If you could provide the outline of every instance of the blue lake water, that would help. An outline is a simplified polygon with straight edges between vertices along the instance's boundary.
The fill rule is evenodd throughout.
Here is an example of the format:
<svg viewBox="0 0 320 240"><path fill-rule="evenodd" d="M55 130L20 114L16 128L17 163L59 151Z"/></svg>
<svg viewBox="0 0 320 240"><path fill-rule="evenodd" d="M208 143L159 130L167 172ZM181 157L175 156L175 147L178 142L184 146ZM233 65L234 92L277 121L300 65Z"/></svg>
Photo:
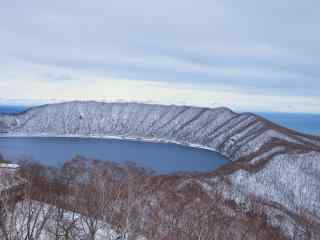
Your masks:
<svg viewBox="0 0 320 240"><path fill-rule="evenodd" d="M61 165L65 160L69 160L77 155L104 160L108 160L120 163L124 163L129 161L137 163L138 165L150 168L160 173L170 173L180 171L211 171L228 162L224 157L217 153L208 150L191 148L174 144L153 143L125 140L97 139L76 138L0 138L0 152L10 159L16 160L24 158L32 159L48 165ZM320 114L266 113L256 113L272 121L291 129L311 134L320 135ZM17 113L26 109L26 107L18 106L0 106L0 112L11 113Z"/></svg>
<svg viewBox="0 0 320 240"><path fill-rule="evenodd" d="M217 153L209 150L192 148L175 144L154 143L128 140L106 139L81 138L10 138L0 137L0 152L8 159L18 160L27 159L31 159L47 165L58 166L62 164L65 160L69 160L78 155L103 160L108 160L119 163L134 162L139 166L150 168L159 173L171 173L181 171L199 171L201 172L214 170L229 161Z"/></svg>

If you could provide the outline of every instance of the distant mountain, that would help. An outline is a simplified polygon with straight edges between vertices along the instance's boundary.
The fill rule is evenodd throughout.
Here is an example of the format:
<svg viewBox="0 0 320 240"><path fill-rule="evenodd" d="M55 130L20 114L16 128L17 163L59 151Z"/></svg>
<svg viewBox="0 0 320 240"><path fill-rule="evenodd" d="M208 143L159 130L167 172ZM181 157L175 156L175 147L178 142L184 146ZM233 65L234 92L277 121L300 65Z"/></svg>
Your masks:
<svg viewBox="0 0 320 240"><path fill-rule="evenodd" d="M43 100L39 99L4 99L0 97L0 105L13 106L29 106L29 107L33 106L37 106L41 104L56 103L61 102L61 101L54 99Z"/></svg>
<svg viewBox="0 0 320 240"><path fill-rule="evenodd" d="M239 202L248 201L253 198L257 200L274 226L279 226L289 238L299 225L303 232L306 227L302 220L308 218L308 223L320 224L320 137L302 134L275 124L259 116L249 113L238 114L226 108L218 108L212 109L187 106L172 106L134 103L68 102L32 108L20 114L0 114L0 136L97 136L104 137L111 136L136 138L157 141L164 141L209 148L217 151L230 159L230 163L211 173L182 178L187 182L191 179L195 180L201 189L208 194L218 189L223 193L224 197ZM177 187L181 182L176 181Z"/></svg>

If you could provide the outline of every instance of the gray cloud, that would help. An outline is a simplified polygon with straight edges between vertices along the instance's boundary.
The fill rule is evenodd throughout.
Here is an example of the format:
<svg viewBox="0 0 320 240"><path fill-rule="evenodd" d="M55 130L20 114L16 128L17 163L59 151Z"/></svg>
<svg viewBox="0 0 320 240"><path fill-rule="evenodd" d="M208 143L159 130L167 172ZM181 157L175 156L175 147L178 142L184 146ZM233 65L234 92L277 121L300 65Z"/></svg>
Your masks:
<svg viewBox="0 0 320 240"><path fill-rule="evenodd" d="M83 0L55 1L45 1L37 0L23 1L14 0L3 2L0 11L0 22L1 50L0 62L10 62L10 72L4 73L10 77L13 73L18 76L22 65L27 64L45 66L47 71L44 77L47 81L60 81L77 78L76 71L85 71L94 75L153 81L161 81L179 83L191 83L197 87L216 86L234 87L243 92L247 91L267 94L312 96L317 99L320 86L320 49L319 16L320 2L316 0L298 1L299 0L267 1L197 0L155 1L139 0L135 1L113 0L106 1L102 0L88 1ZM56 71L57 67L65 69L62 73Z"/></svg>

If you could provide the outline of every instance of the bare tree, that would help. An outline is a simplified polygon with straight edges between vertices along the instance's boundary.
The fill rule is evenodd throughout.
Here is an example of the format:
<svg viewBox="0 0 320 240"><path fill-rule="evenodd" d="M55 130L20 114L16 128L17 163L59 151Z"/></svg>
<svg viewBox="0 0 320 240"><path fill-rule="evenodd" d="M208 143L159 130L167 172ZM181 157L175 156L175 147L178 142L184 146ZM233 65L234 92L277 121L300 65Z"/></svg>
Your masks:
<svg viewBox="0 0 320 240"><path fill-rule="evenodd" d="M78 212L80 217L80 224L78 224L88 239L95 239L96 235L98 231L107 232L112 230L110 229L118 229L119 232L124 229L124 202L126 202L127 192L127 183L125 174L123 169L108 162L96 161L90 161L83 159L77 159L66 164L64 168L66 172L69 172L68 176L73 176L67 191L68 195L68 199L74 199L77 203L75 209L71 209L75 202L65 204L64 208L66 208L72 212Z"/></svg>
<svg viewBox="0 0 320 240"><path fill-rule="evenodd" d="M4 239L9 240L38 240L44 233L44 229L46 224L49 220L53 211L53 207L38 199L44 199L50 189L46 189L45 184L40 183L42 186L40 191L37 187L41 178L39 178L43 173L40 166L29 163L24 166L23 178L27 183L24 187L24 199L16 203L10 196L1 199L1 231ZM11 176L14 178L17 176ZM15 189L10 188L14 191Z"/></svg>
<svg viewBox="0 0 320 240"><path fill-rule="evenodd" d="M53 204L55 206L55 210L51 218L51 221L46 228L46 230L50 235L52 240L74 240L80 238L79 231L80 216L77 211L78 205L78 198L73 195L73 187L75 183L75 173L66 165L59 169L51 169L51 183L52 187L51 196L49 196L50 204Z"/></svg>

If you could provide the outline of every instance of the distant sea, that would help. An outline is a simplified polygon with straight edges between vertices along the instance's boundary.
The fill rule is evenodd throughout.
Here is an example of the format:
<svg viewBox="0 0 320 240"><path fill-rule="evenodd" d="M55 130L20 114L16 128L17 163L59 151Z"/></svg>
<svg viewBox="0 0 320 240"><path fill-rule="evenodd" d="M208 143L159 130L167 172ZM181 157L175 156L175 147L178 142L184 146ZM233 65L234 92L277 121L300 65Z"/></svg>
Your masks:
<svg viewBox="0 0 320 240"><path fill-rule="evenodd" d="M0 105L0 113L18 113L23 111L27 109L29 107L23 106L18 106Z"/></svg>
<svg viewBox="0 0 320 240"><path fill-rule="evenodd" d="M295 130L301 132L314 135L320 135L320 114L300 113L255 113L271 121L287 128Z"/></svg>
<svg viewBox="0 0 320 240"><path fill-rule="evenodd" d="M257 112L255 113L271 121L288 128L304 133L316 135L320 135L320 114L298 113L281 113L261 112ZM0 105L0 113L18 113L27 109L29 107L23 106L14 106Z"/></svg>

